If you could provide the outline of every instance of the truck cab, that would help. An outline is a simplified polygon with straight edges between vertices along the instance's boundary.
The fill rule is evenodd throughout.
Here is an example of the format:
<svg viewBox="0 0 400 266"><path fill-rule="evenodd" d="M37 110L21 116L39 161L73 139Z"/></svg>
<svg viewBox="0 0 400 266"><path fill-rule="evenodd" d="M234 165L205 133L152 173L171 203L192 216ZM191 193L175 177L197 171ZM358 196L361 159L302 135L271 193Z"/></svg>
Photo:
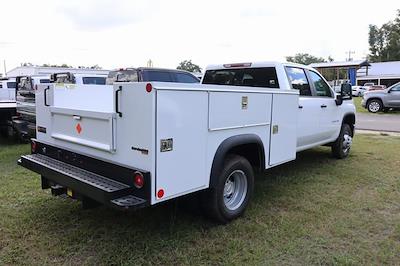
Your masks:
<svg viewBox="0 0 400 266"><path fill-rule="evenodd" d="M257 63L244 63L230 64L207 66L201 84L229 85L251 87L277 87L284 82L286 86L299 92L299 96L297 117L297 152L321 145L330 144L334 142L338 137L341 130L341 126L344 122L348 123L352 133L347 138L350 140L354 131L355 117L355 107L350 95L346 95L346 101L338 100L342 96L333 90L323 76L314 69L303 65L288 63L283 63L283 76L287 79L278 81L277 77L273 73L274 63L262 62Z"/></svg>
<svg viewBox="0 0 400 266"><path fill-rule="evenodd" d="M113 84L113 82L138 82L155 81L162 82L185 83L199 83L200 79L193 74L187 71L181 70L156 68L141 67L137 68L123 68L114 70L109 73L107 80L107 84Z"/></svg>
<svg viewBox="0 0 400 266"><path fill-rule="evenodd" d="M4 79L0 79L0 102L15 102L15 91L16 85L15 78L6 78Z"/></svg>

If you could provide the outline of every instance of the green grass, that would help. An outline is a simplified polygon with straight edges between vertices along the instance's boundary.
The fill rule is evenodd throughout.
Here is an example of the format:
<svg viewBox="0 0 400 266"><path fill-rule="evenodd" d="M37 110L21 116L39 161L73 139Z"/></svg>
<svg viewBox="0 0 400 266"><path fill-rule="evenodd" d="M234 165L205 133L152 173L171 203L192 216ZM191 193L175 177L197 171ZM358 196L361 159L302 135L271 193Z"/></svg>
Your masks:
<svg viewBox="0 0 400 266"><path fill-rule="evenodd" d="M353 97L353 100L356 107L356 112L359 113L368 113L372 115L379 114L400 114L400 110L390 110L390 111L386 113L382 112L374 113L376 114L371 113L365 108L361 106L362 97Z"/></svg>
<svg viewBox="0 0 400 266"><path fill-rule="evenodd" d="M255 194L245 216L225 226L218 226L205 219L199 211L180 208L180 204L176 201L128 214L104 208L82 210L78 202L50 195L48 191L41 191L39 176L16 165L16 161L20 154L29 153L28 145L13 145L0 139L0 265L19 264L37 265L56 264L125 264L153 264L170 265L190 264L279 265L284 264L375 265L400 263L400 138L376 135L357 135L349 158L345 160L332 159L329 148L323 147L300 153L296 161L271 169L256 178Z"/></svg>

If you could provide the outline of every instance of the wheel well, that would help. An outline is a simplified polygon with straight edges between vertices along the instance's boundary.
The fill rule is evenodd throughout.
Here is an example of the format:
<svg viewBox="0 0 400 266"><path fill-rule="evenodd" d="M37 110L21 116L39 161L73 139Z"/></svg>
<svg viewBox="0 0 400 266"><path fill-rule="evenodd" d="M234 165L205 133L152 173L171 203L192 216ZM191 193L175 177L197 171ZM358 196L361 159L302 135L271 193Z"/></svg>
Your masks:
<svg viewBox="0 0 400 266"><path fill-rule="evenodd" d="M215 187L219 174L223 167L226 156L230 154L234 154L242 156L248 160L252 167L258 170L265 169L265 153L263 144L261 140L257 135L251 134L244 134L231 137L223 141L219 146L214 156L212 164L210 179L210 187Z"/></svg>
<svg viewBox="0 0 400 266"><path fill-rule="evenodd" d="M354 130L356 118L355 119L355 114L348 114L344 116L343 120L343 124L348 124L350 127L352 131L353 136L354 134Z"/></svg>
<svg viewBox="0 0 400 266"><path fill-rule="evenodd" d="M263 166L262 160L264 159L262 155L262 151L258 144L256 143L249 143L247 144L239 145L232 148L226 153L229 154L234 154L239 155L247 159L254 169L256 169L261 170Z"/></svg>

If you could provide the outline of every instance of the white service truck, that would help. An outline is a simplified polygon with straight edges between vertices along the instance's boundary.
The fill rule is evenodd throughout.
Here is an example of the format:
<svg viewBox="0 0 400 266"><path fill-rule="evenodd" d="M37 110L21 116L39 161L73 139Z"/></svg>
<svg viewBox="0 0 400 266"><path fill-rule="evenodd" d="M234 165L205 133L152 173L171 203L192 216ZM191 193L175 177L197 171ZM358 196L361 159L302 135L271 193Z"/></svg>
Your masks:
<svg viewBox="0 0 400 266"><path fill-rule="evenodd" d="M264 62L260 63L228 64L207 67L201 84L183 84L159 82L117 82L92 94L85 88L60 88L53 86L48 90L38 90L37 95L37 138L32 140L32 154L20 157L19 164L41 175L43 189L51 188L53 195L66 194L73 198L82 200L84 207L102 204L124 210L141 208L199 191L207 214L218 222L225 223L242 215L250 200L254 185L254 171L262 171L295 159L297 152L321 145L329 145L337 158L345 158L349 153L354 132L355 109L351 96L351 88L342 87L342 94L337 95L318 72L306 66L287 63Z"/></svg>
<svg viewBox="0 0 400 266"><path fill-rule="evenodd" d="M7 136L8 122L11 118L16 112L16 108L15 93L16 83L14 78L0 78L0 134L3 136Z"/></svg>

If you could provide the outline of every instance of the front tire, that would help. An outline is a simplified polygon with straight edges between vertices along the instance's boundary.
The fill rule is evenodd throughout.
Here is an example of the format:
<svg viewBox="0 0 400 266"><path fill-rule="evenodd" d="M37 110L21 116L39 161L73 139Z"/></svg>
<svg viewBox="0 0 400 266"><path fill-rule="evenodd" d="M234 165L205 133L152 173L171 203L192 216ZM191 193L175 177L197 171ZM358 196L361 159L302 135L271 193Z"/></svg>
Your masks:
<svg viewBox="0 0 400 266"><path fill-rule="evenodd" d="M252 195L254 187L254 175L252 167L248 161L248 160L241 156L235 155L228 155L225 160L223 169L217 178L218 178L216 186L207 190L203 195L202 199L203 203L203 208L208 216L219 223L225 224L243 215L246 208Z"/></svg>
<svg viewBox="0 0 400 266"><path fill-rule="evenodd" d="M382 110L383 108L383 104L381 100L377 99L373 99L368 102L367 107L368 111L372 113L376 113Z"/></svg>
<svg viewBox="0 0 400 266"><path fill-rule="evenodd" d="M332 152L333 156L339 159L341 159L345 158L349 155L352 143L353 133L352 129L351 129L350 125L346 124L343 124L341 128L340 134L338 138L332 146Z"/></svg>

